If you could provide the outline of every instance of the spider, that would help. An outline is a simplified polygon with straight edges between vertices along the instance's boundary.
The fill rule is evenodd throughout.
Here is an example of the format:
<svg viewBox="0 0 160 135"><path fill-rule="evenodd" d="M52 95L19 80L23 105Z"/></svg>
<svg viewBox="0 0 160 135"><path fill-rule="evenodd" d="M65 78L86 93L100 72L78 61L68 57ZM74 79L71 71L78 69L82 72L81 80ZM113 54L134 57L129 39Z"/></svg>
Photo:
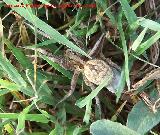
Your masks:
<svg viewBox="0 0 160 135"><path fill-rule="evenodd" d="M106 76L112 76L111 80L109 82L106 86L107 89L113 93L117 92L114 90L116 89L118 85L118 81L120 80L120 69L118 65L114 63L109 59L107 59L101 54L101 58L95 58L96 53L100 53L100 49L103 43L105 38L105 34L103 33L96 42L92 50L88 52L88 55L93 59L87 59L81 56L77 53L73 52L71 49L67 49L65 52L64 57L62 56L57 56L50 53L43 49L39 48L36 50L40 53L47 56L50 60L55 62L57 63L64 68L68 70L70 70L74 72L73 75L71 82L70 91L58 102L56 106L60 103L67 99L68 97L72 95L75 89L79 74L82 73L85 84L87 85L93 90L95 89L97 85L98 85L103 81ZM98 105L99 103L97 102L99 102L98 98L96 96L96 101Z"/></svg>

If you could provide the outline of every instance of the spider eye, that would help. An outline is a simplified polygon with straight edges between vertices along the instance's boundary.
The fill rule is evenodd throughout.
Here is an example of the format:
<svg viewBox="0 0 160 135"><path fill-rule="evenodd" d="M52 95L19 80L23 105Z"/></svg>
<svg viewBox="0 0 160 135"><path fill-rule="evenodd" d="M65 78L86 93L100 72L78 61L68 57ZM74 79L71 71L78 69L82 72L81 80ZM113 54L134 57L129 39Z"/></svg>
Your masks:
<svg viewBox="0 0 160 135"><path fill-rule="evenodd" d="M71 52L73 52L69 49L66 50L67 53Z"/></svg>
<svg viewBox="0 0 160 135"><path fill-rule="evenodd" d="M69 53L73 53L72 50L69 50Z"/></svg>
<svg viewBox="0 0 160 135"><path fill-rule="evenodd" d="M74 55L75 54L72 50L68 49L67 51L66 49L66 54L70 54Z"/></svg>

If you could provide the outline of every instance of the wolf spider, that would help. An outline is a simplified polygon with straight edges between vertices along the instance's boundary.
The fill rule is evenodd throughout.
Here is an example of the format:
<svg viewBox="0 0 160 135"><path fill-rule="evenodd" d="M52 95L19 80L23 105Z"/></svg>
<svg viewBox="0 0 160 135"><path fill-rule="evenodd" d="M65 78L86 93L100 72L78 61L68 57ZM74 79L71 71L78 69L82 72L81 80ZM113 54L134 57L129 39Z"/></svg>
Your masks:
<svg viewBox="0 0 160 135"><path fill-rule="evenodd" d="M100 84L104 79L106 76L110 76L112 77L108 84L107 84L106 88L113 93L114 93L120 79L120 70L119 66L114 63L109 59L106 59L101 52L102 46L105 38L105 34L102 34L96 42L93 48L88 54L92 59L85 58L77 53L73 52L72 50L68 49L65 52L64 57L60 56L56 56L50 53L43 49L39 48L36 50L40 53L47 56L50 60L55 62L57 63L64 68L68 70L74 71L74 73L71 82L71 87L69 92L58 102L56 106L60 103L65 100L70 96L71 96L75 89L79 74L82 73L85 84L89 86L92 90L94 90L96 86ZM101 58L95 58L100 51L100 53ZM96 101L98 105L99 103L98 98L96 98Z"/></svg>

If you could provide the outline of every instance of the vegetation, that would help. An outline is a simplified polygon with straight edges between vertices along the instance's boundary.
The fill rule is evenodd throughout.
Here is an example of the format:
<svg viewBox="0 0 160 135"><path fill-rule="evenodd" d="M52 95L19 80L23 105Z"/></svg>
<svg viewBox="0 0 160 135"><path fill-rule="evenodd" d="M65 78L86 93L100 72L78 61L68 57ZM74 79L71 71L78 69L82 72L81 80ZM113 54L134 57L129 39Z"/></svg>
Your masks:
<svg viewBox="0 0 160 135"><path fill-rule="evenodd" d="M29 0L18 1L14 0L4 0L0 2L1 13L0 24L0 122L0 134L5 135L86 135L90 134L97 135L147 135L151 134L156 135L160 134L160 75L159 43L160 33L160 1L137 0L85 0L37 0L33 1ZM70 89L71 80L73 75L72 71L66 69L55 61L50 61L49 56L39 53L38 48L42 48L57 56L64 56L65 50L69 48L77 54L86 59L90 58L88 53L92 48L102 33L105 33L105 40L103 44L102 52L105 57L109 58L121 68L121 76L115 93L112 93L105 88L105 80L93 90L84 83L83 76L81 73L76 86L76 89L72 95L61 103L57 104L67 93ZM98 95L100 100L101 110L100 112L94 99ZM98 114L101 112L102 117ZM79 42L82 42L82 47Z"/></svg>

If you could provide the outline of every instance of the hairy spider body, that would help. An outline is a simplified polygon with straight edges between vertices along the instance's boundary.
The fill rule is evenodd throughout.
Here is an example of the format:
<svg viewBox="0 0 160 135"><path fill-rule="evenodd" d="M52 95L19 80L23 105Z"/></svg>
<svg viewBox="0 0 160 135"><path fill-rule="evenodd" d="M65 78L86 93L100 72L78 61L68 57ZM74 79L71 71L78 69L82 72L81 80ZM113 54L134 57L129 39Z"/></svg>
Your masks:
<svg viewBox="0 0 160 135"><path fill-rule="evenodd" d="M120 78L120 73L115 67L116 64L114 63L110 60L104 59L106 60L96 59L88 59L86 60L83 58L78 54L69 49L66 50L64 56L65 57L58 56L52 55L54 54L49 53L45 50L39 48L39 49L36 50L38 51L42 54L47 55L50 60L55 62L62 66L64 68L68 70L74 71L74 73L71 82L71 89L67 95L65 95L63 99L58 102L58 104L65 100L74 92L78 78L79 74L82 73L83 75L84 80L87 86L88 85L93 91L95 88L95 86L99 85L105 78L107 76L112 77L110 81L106 84L106 86L111 92L115 93L115 89ZM98 41L96 43L92 50L89 53L90 57L91 56L94 54L98 47L98 44L100 44L104 38L104 34L102 34Z"/></svg>
<svg viewBox="0 0 160 135"><path fill-rule="evenodd" d="M74 71L75 69L80 68L78 69L83 69L84 65L86 62L79 56L72 51L73 50L68 49L66 50L64 55L66 60L66 64L67 68L66 69Z"/></svg>
<svg viewBox="0 0 160 135"><path fill-rule="evenodd" d="M90 60L86 62L84 66L84 70L83 72L86 79L90 82L96 85L98 85L104 80L106 76L112 76L113 74L113 72L109 65L105 62L102 60L97 59L93 60Z"/></svg>
<svg viewBox="0 0 160 135"><path fill-rule="evenodd" d="M106 76L113 76L113 72L110 66L104 61L99 59L89 60L85 61L79 56L73 52L71 51L73 50L67 49L65 53L67 63L66 63L68 71L69 70L73 70L71 71L80 70L78 71L82 72L86 85L90 86L93 85L98 85L104 80ZM110 85L110 83L112 79L111 79L109 83Z"/></svg>

